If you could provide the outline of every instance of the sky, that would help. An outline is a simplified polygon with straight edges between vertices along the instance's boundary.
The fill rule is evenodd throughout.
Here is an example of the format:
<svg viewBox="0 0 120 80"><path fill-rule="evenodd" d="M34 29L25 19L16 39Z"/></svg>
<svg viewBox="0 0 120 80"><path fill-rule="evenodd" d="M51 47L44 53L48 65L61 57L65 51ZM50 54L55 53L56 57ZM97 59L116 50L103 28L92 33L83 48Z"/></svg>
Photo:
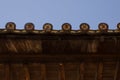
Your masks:
<svg viewBox="0 0 120 80"><path fill-rule="evenodd" d="M120 21L120 8L119 10L120 4L120 0L0 0L0 28L5 28L5 24L8 22L15 22L17 26L17 29L24 29L24 27L25 23L30 22L34 23L35 27L35 29L42 29L43 25L46 23L50 23L53 25L53 29L57 29L57 30L61 29L61 25L64 23L69 23L72 25L72 29L74 30L78 30L81 23L87 23L90 25L90 29L98 29L98 24L102 22L104 22L108 24L109 25L109 29L114 29L118 28L116 26Z"/></svg>

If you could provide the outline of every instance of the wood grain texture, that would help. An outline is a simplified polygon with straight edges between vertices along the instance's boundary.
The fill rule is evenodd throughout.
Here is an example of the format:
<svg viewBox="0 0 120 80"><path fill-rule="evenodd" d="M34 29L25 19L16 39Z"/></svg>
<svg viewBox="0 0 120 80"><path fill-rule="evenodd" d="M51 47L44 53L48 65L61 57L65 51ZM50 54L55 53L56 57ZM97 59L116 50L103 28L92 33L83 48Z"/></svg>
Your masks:
<svg viewBox="0 0 120 80"><path fill-rule="evenodd" d="M66 80L65 75L65 73L64 64L60 63L59 66L59 79L62 80Z"/></svg>
<svg viewBox="0 0 120 80"><path fill-rule="evenodd" d="M98 67L98 71L97 78L98 76L97 80L103 80L103 63L101 62L99 62Z"/></svg>
<svg viewBox="0 0 120 80"><path fill-rule="evenodd" d="M41 80L47 80L46 69L46 65L45 64L41 64L41 68L40 66L41 70Z"/></svg>
<svg viewBox="0 0 120 80"><path fill-rule="evenodd" d="M30 80L30 73L27 65L25 63L23 66L25 73L25 80Z"/></svg>
<svg viewBox="0 0 120 80"><path fill-rule="evenodd" d="M119 60L118 60L116 64L116 67L114 76L114 80L118 80L119 78L118 73L120 65Z"/></svg>
<svg viewBox="0 0 120 80"><path fill-rule="evenodd" d="M85 63L81 62L83 63L80 63L80 79L78 80L84 80L85 76L84 74L85 72Z"/></svg>
<svg viewBox="0 0 120 80"><path fill-rule="evenodd" d="M9 64L5 64L5 80L10 80L10 65Z"/></svg>

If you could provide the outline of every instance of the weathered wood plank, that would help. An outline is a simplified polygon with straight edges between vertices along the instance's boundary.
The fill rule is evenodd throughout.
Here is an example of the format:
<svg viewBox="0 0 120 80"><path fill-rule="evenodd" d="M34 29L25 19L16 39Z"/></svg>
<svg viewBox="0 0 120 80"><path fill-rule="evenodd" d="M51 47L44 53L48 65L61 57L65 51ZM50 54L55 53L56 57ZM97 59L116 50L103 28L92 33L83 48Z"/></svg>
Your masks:
<svg viewBox="0 0 120 80"><path fill-rule="evenodd" d="M64 66L61 62L59 65L59 80L65 80L65 73Z"/></svg>
<svg viewBox="0 0 120 80"><path fill-rule="evenodd" d="M40 66L41 70L41 79L39 80L47 80L46 73L46 65L44 64L40 64L41 68Z"/></svg>
<svg viewBox="0 0 120 80"><path fill-rule="evenodd" d="M0 55L0 62L11 62L16 63L14 62L18 63L21 62L19 63L23 62L21 63L26 62L80 62L78 61L85 59L83 60L87 60L86 61L90 59L90 60L94 60L95 61L99 58L116 58L114 59L119 58L120 58L120 54L116 55L118 54L104 54L106 55L98 54L89 54L75 55L18 55L12 54L14 55Z"/></svg>
<svg viewBox="0 0 120 80"><path fill-rule="evenodd" d="M30 75L29 70L26 64L23 64L25 73L25 80L30 80Z"/></svg>
<svg viewBox="0 0 120 80"><path fill-rule="evenodd" d="M10 80L10 65L9 64L5 64L5 80Z"/></svg>
<svg viewBox="0 0 120 80"><path fill-rule="evenodd" d="M98 65L98 69L97 72L98 70L97 75L97 80L103 80L103 63L101 62L100 61Z"/></svg>
<svg viewBox="0 0 120 80"><path fill-rule="evenodd" d="M118 59L116 66L115 75L114 76L114 80L117 80L118 76L119 66L119 61Z"/></svg>
<svg viewBox="0 0 120 80"><path fill-rule="evenodd" d="M80 78L79 76L80 79L78 80L84 80L84 78L85 66L84 68L85 64L83 61L81 64L80 62Z"/></svg>

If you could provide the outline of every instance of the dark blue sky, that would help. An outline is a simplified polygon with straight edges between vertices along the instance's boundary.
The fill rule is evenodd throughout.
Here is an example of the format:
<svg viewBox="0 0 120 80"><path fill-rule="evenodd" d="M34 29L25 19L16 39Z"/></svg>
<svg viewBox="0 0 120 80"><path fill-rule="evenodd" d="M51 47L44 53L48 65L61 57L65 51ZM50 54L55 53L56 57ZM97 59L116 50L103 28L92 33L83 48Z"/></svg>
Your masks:
<svg viewBox="0 0 120 80"><path fill-rule="evenodd" d="M38 29L42 29L43 24L46 23L52 23L54 27L54 29L61 29L61 25L66 22L71 23L72 27L72 29L79 29L79 25L84 22L89 24L91 29L97 29L99 23L104 22L108 23L110 29L116 29L116 25L120 22L120 13L119 8L120 0L0 0L0 28L4 28L5 24L8 22L15 22L17 26L18 29L22 29L24 28L24 24L28 22L32 22L34 23L36 27L34 28Z"/></svg>

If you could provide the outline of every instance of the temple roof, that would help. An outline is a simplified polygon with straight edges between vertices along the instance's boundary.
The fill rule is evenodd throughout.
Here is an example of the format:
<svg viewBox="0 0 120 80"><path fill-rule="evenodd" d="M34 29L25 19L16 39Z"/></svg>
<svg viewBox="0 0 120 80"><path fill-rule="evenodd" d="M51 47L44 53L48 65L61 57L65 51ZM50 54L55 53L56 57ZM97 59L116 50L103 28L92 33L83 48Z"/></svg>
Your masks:
<svg viewBox="0 0 120 80"><path fill-rule="evenodd" d="M113 30L109 29L109 28L108 24L104 23L100 23L97 30L91 30L89 24L85 23L80 24L80 29L78 30L72 30L72 28L71 24L67 23L64 23L61 27L63 28L60 30L54 30L52 24L48 23L45 23L43 26L43 30L35 30L35 25L32 23L26 23L24 27L26 28L22 29L16 29L16 24L13 22L8 22L5 27L5 29L0 29L0 55L20 55L29 55L32 57L31 55L36 55L40 57L46 55L45 57L48 55L54 60L53 56L57 56L58 59L61 54L61 56L65 55L65 56L69 55L69 57L74 55L75 57L73 58L84 56L88 56L89 54L93 54L90 56L98 56L99 58L100 54L102 56L113 56L113 55L117 57L120 55L120 25L118 22L117 27L118 28ZM58 60L59 62L59 59Z"/></svg>
<svg viewBox="0 0 120 80"><path fill-rule="evenodd" d="M76 54L91 53L104 54L104 53L108 54L112 54L112 53L116 54L120 52L120 23L117 24L117 29L113 30L110 30L108 24L104 23L100 23L97 30L91 30L89 24L85 23L80 24L80 29L78 30L72 30L72 28L71 24L67 23L64 23L61 30L53 30L53 28L52 24L48 23L45 23L43 26L43 30L35 30L35 25L32 23L26 23L24 27L24 29L18 30L20 29L16 29L16 24L13 22L8 22L5 27L5 29L0 29L0 44L1 44L0 48L0 52L1 54L8 53L6 54L10 53L29 54L69 54Z"/></svg>
<svg viewBox="0 0 120 80"><path fill-rule="evenodd" d="M119 80L120 72L120 63L119 65L120 59L120 24L117 25L117 29L111 30L109 28L107 24L105 23L100 23L97 30L91 30L89 25L86 23L82 23L79 27L81 28L78 30L72 30L72 26L68 23L63 24L61 30L54 30L52 24L48 23L44 24L43 26L43 30L35 30L35 27L33 23L26 23L24 29L16 29L16 24L12 22L8 22L10 23L7 23L4 29L0 29L0 79L3 80L95 80Z"/></svg>

